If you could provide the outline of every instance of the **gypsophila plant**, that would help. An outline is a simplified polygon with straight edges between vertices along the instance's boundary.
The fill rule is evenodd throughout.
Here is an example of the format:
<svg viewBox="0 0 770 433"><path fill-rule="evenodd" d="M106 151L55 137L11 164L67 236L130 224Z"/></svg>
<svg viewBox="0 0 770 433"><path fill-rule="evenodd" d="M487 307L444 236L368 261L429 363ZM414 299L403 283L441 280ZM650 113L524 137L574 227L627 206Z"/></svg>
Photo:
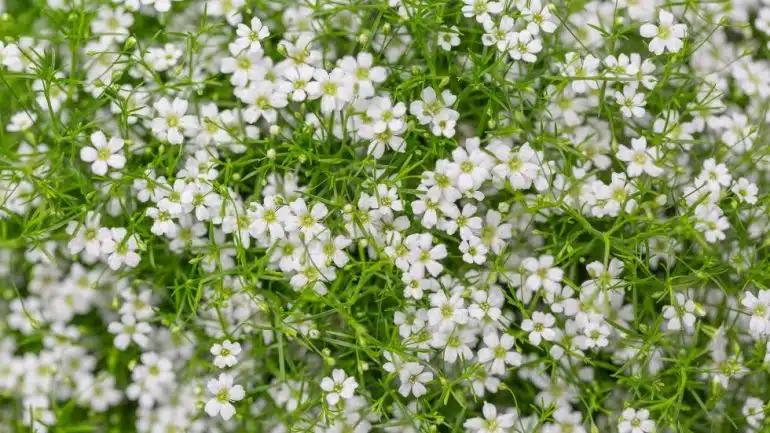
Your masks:
<svg viewBox="0 0 770 433"><path fill-rule="evenodd" d="M657 433L768 432L770 385L770 0L5 0L0 7L0 432L222 433Z"/></svg>

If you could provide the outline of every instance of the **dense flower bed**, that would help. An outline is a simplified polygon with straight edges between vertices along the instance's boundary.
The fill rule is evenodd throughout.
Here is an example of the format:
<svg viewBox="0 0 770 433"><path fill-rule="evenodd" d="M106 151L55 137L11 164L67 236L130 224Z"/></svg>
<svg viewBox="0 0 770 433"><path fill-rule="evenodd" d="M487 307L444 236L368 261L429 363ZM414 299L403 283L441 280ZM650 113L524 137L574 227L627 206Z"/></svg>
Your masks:
<svg viewBox="0 0 770 433"><path fill-rule="evenodd" d="M27 2L6 0L0 30L0 432L534 433L765 432L770 360L770 282L768 190L770 166L770 1L556 0L54 0Z"/></svg>

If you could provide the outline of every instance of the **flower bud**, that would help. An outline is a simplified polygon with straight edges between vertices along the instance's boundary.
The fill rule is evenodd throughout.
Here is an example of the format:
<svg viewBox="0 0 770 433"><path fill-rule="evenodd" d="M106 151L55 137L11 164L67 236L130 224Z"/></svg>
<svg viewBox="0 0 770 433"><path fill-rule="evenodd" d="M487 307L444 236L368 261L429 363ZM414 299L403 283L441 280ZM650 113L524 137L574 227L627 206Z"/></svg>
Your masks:
<svg viewBox="0 0 770 433"><path fill-rule="evenodd" d="M124 48L125 50L129 50L133 48L136 44L137 41L136 41L135 37L131 36L127 38L126 42L125 40Z"/></svg>

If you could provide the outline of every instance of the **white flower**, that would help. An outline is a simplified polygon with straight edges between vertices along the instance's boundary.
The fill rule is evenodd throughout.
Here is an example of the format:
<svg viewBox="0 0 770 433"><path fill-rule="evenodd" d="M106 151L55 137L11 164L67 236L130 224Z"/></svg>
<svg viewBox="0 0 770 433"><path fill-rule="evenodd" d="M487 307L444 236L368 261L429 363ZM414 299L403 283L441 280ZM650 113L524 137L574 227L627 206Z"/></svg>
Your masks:
<svg viewBox="0 0 770 433"><path fill-rule="evenodd" d="M676 293L674 297L675 301L672 305L667 305L663 307L663 317L668 320L666 326L669 331L676 331L684 329L689 332L693 329L698 315L702 315L706 313L691 299L687 299L683 293Z"/></svg>
<svg viewBox="0 0 770 433"><path fill-rule="evenodd" d="M152 331L150 325L144 322L138 322L134 316L126 314L122 316L120 322L113 322L109 324L108 329L109 332L116 335L114 339L114 344L116 348L123 350L127 348L132 340L139 346L143 348L148 344L149 340L148 336Z"/></svg>
<svg viewBox="0 0 770 433"><path fill-rule="evenodd" d="M641 25L640 30L641 37L652 38L649 44L650 51L658 55L662 54L666 50L673 53L679 52L683 45L682 39L686 36L687 26L684 24L675 24L673 14L661 9L658 16L658 26L649 23Z"/></svg>
<svg viewBox="0 0 770 433"><path fill-rule="evenodd" d="M147 49L144 59L149 65L153 69L157 72L165 71L177 65L177 64L184 54L184 52L180 47L173 43L167 43L160 47L151 47ZM165 2L169 0L161 0Z"/></svg>
<svg viewBox="0 0 770 433"><path fill-rule="evenodd" d="M285 222L285 227L288 232L293 232L298 230L302 233L309 239L322 232L325 228L321 222L328 214L328 210L323 203L316 203L309 210L304 199L298 198L289 204L290 214Z"/></svg>
<svg viewBox="0 0 770 433"><path fill-rule="evenodd" d="M424 309L416 310L412 307L406 307L404 311L398 311L394 313L394 322L399 328L399 334L403 338L407 338L413 334L419 332L424 329L427 321L427 313Z"/></svg>
<svg viewBox="0 0 770 433"><path fill-rule="evenodd" d="M755 204L757 201L758 187L752 182L747 179L742 177L733 186L731 190L738 198L742 202L750 204Z"/></svg>
<svg viewBox="0 0 770 433"><path fill-rule="evenodd" d="M408 273L404 273L402 277L402 281L405 285L404 290L404 296L408 298L418 299L416 300L422 299L425 291L431 292L437 290L439 286L436 280L432 278L425 278L423 279L415 278Z"/></svg>
<svg viewBox="0 0 770 433"><path fill-rule="evenodd" d="M154 222L151 228L151 233L158 235L165 235L171 238L175 238L179 228L178 224L174 221L173 217L169 211L160 209L153 207L148 207L145 213L152 218Z"/></svg>
<svg viewBox="0 0 770 433"><path fill-rule="evenodd" d="M459 360L468 361L473 358L474 353L470 346L476 343L476 338L473 332L468 332L457 331L453 332L434 332L430 343L431 346L438 349L443 349L443 360L448 363L453 364Z"/></svg>
<svg viewBox="0 0 770 433"><path fill-rule="evenodd" d="M266 39L270 34L268 27L262 24L261 20L257 17L253 17L250 23L250 27L244 24L239 24L236 30L237 37L234 44L238 51L258 52L262 50L260 41Z"/></svg>
<svg viewBox="0 0 770 433"><path fill-rule="evenodd" d="M505 246L507 240L512 237L512 224L503 221L501 214L494 210L490 209L485 216L484 223L478 235L493 253L500 254Z"/></svg>
<svg viewBox="0 0 770 433"><path fill-rule="evenodd" d="M447 31L442 31L438 32L437 39L437 43L443 50L447 51L451 51L452 48L460 44L460 34L459 30L457 26L453 26Z"/></svg>
<svg viewBox="0 0 770 433"><path fill-rule="evenodd" d="M537 155L528 143L523 144L519 149L514 149L502 143L491 143L488 150L500 161L493 168L493 172L497 177L507 179L514 189L521 190L530 188L537 175L538 167Z"/></svg>
<svg viewBox="0 0 770 433"><path fill-rule="evenodd" d="M476 21L482 24L491 20L491 15L499 14L503 9L503 2L484 0L463 0L462 14L467 18L475 17Z"/></svg>
<svg viewBox="0 0 770 433"><path fill-rule="evenodd" d="M552 18L551 10L547 4L543 7L541 0L530 0L527 2L522 2L523 6L520 10L523 18L528 22L526 29L535 36L542 30L547 33L552 33L556 30L557 25Z"/></svg>
<svg viewBox="0 0 770 433"><path fill-rule="evenodd" d="M344 71L339 68L335 68L330 73L323 69L316 69L314 73L314 80L306 86L310 99L314 99L321 98L321 111L326 114L341 110L348 103L352 101L354 93L352 81Z"/></svg>
<svg viewBox="0 0 770 433"><path fill-rule="evenodd" d="M288 206L279 205L276 201L276 196L271 195L264 198L263 204L257 203L251 203L247 212L251 222L249 228L249 232L251 236L258 240L266 233L273 241L285 237L284 223L291 217L291 212Z"/></svg>
<svg viewBox="0 0 770 433"><path fill-rule="evenodd" d="M91 134L90 138L92 145L81 148L80 153L81 160L91 163L91 168L94 174L101 175L105 175L110 167L117 169L122 169L126 162L126 158L118 152L122 150L124 145L124 140L116 137L111 137L108 142L104 133L99 130Z"/></svg>
<svg viewBox="0 0 770 433"><path fill-rule="evenodd" d="M148 289L142 290L137 294L134 290L126 289L119 293L124 302L119 310L119 314L124 315L130 315L135 317L139 320L149 320L154 314L152 303L152 292Z"/></svg>
<svg viewBox="0 0 770 433"><path fill-rule="evenodd" d="M92 34L100 36L102 41L110 41L123 42L129 34L128 28L135 22L132 14L127 12L121 8L111 9L109 7L99 8L96 18L91 23Z"/></svg>
<svg viewBox="0 0 770 433"><path fill-rule="evenodd" d="M571 85L573 90L577 93L584 93L590 89L597 90L600 83L597 80L585 77L594 77L599 75L598 68L600 64L600 60L589 54L585 58L581 59L579 54L571 52L566 55L566 66L564 70L565 75L572 78Z"/></svg>
<svg viewBox="0 0 770 433"><path fill-rule="evenodd" d="M494 21L490 20L483 23L484 31L485 32L481 39L484 46L494 46L501 52L507 51L510 43L510 38L513 31L515 22L513 18L509 16L503 16L500 20L499 25L496 25Z"/></svg>
<svg viewBox="0 0 770 433"><path fill-rule="evenodd" d="M288 103L287 94L277 91L278 85L265 81L258 82L252 82L248 87L235 91L236 95L249 106L243 112L243 117L245 121L252 124L257 122L259 119L263 119L271 125L276 123L278 119L278 113L277 108L284 108Z"/></svg>
<svg viewBox="0 0 770 433"><path fill-rule="evenodd" d="M543 255L538 258L529 257L522 261L522 266L529 274L525 281L525 285L528 290L535 291L539 290L541 287L548 292L557 292L561 287L561 282L563 275L563 271L559 268L554 266L554 257L549 255Z"/></svg>
<svg viewBox="0 0 770 433"><path fill-rule="evenodd" d="M463 147L459 147L452 151L453 160L447 167L447 174L452 181L458 188L461 192L478 189L489 177L490 173L490 169L493 163L489 155L479 148L465 150Z"/></svg>
<svg viewBox="0 0 770 433"><path fill-rule="evenodd" d="M461 325L467 323L468 319L468 311L465 307L465 302L458 292L449 297L442 291L430 295L430 303L432 307L427 314L429 324L438 330L448 332L455 328L456 325Z"/></svg>
<svg viewBox="0 0 770 433"><path fill-rule="evenodd" d="M230 135L227 130L227 126L220 114L217 105L213 103L201 104L199 112L200 124L199 134L194 139L195 143L202 146L224 144L232 140ZM214 163L206 164L205 162L211 160L211 156L207 153L203 151L197 151L194 156L188 157L185 163L185 168L178 176L196 179L198 174L203 179L213 180L216 176L217 171L213 169ZM214 175L209 177L208 174L213 171ZM190 163L195 161L195 165Z"/></svg>
<svg viewBox="0 0 770 433"><path fill-rule="evenodd" d="M464 262L469 263L473 263L480 265L486 262L488 250L481 239L472 235L471 237L462 241L459 248L463 255L462 257Z"/></svg>
<svg viewBox="0 0 770 433"><path fill-rule="evenodd" d="M658 158L658 153L656 148L647 148L647 141L645 137L641 137L632 139L630 148L620 144L617 154L618 159L628 163L627 172L630 177L636 177L644 173L654 177L660 176L664 170L656 165L656 161Z"/></svg>
<svg viewBox="0 0 770 433"><path fill-rule="evenodd" d="M176 98L170 103L164 96L153 105L159 116L153 119L151 125L153 133L159 140L166 141L172 144L181 144L185 135L192 136L198 128L198 121L196 117L192 115L186 115L188 107L188 102L180 98Z"/></svg>
<svg viewBox="0 0 770 433"><path fill-rule="evenodd" d="M25 111L21 111L16 113L11 116L10 122L7 126L7 131L12 132L17 132L24 131L32 127L37 119L37 117L35 113ZM0 42L0 47L2 47L2 42Z"/></svg>
<svg viewBox="0 0 770 433"><path fill-rule="evenodd" d="M353 89L355 94L361 98L369 98L375 95L375 85L384 82L387 77L387 70L381 66L373 66L374 58L371 53L365 52L359 52L355 58L352 56L346 56L339 60L339 66L353 82Z"/></svg>
<svg viewBox="0 0 770 433"><path fill-rule="evenodd" d="M399 375L399 379L401 384L398 391L403 397L408 397L410 393L414 395L415 398L419 398L427 393L427 389L425 383L430 382L433 378L433 373L424 371L425 367L421 364L416 362L408 362L402 366Z"/></svg>
<svg viewBox="0 0 770 433"><path fill-rule="evenodd" d="M695 225L695 229L703 233L707 242L714 243L720 240L724 240L726 236L724 232L730 227L730 223L720 207L712 203L702 203L697 206L694 212L696 221Z"/></svg>
<svg viewBox="0 0 770 433"><path fill-rule="evenodd" d="M637 92L638 87L635 83L625 85L622 92L616 91L614 95L616 101L620 108L622 115L627 118L640 118L644 116L646 112L643 107L646 105L645 95L641 92Z"/></svg>
<svg viewBox="0 0 770 433"><path fill-rule="evenodd" d="M120 402L122 398L122 393L115 387L115 378L107 373L98 377L87 375L79 376L77 383L77 388L78 401L82 404L90 407L97 412L103 412Z"/></svg>
<svg viewBox="0 0 770 433"><path fill-rule="evenodd" d="M229 50L231 55L224 57L219 65L220 72L227 74L231 74L230 83L237 88L245 88L249 83L249 76L253 74L258 68L263 59L261 52L239 51L238 47L233 44L229 44Z"/></svg>
<svg viewBox="0 0 770 433"><path fill-rule="evenodd" d="M102 253L107 254L107 263L112 270L117 270L124 264L132 268L137 266L141 259L140 255L135 251L139 248L138 237L134 234L128 235L127 230L122 227L110 228L110 238L103 239L102 248Z"/></svg>
<svg viewBox="0 0 770 433"><path fill-rule="evenodd" d="M335 406L342 400L348 400L352 398L358 386L357 381L352 377L347 377L345 373L342 369L333 369L331 377L324 377L321 381L320 387L324 391L326 402L330 405Z"/></svg>
<svg viewBox="0 0 770 433"><path fill-rule="evenodd" d="M770 334L770 290L760 290L757 297L752 292L746 291L741 301L741 305L748 310L751 315L749 326L750 332L755 338L759 338L760 336Z"/></svg>
<svg viewBox="0 0 770 433"><path fill-rule="evenodd" d="M439 276L443 269L443 265L438 261L444 259L447 255L447 251L444 244L439 244L433 247L433 236L427 233L415 234L409 235L406 239L406 245L409 249L409 260L410 264L409 273L415 278L424 278L426 269L433 277Z"/></svg>
<svg viewBox="0 0 770 433"><path fill-rule="evenodd" d="M454 137L456 124L460 114L454 110L446 108L442 108L432 121L431 131L435 136Z"/></svg>
<svg viewBox="0 0 770 433"><path fill-rule="evenodd" d="M656 430L655 422L649 419L649 411L645 409L638 410L638 411L632 408L626 408L622 413L622 418L620 419L618 427L619 433L650 433Z"/></svg>
<svg viewBox="0 0 770 433"><path fill-rule="evenodd" d="M732 178L727 167L723 164L717 164L714 158L710 158L703 162L703 166L700 174L696 179L695 184L705 184L708 189L715 192L719 192L722 187L726 187L730 185Z"/></svg>
<svg viewBox="0 0 770 433"><path fill-rule="evenodd" d="M485 325L491 325L495 326L508 324L508 319L502 316L502 307L505 302L505 298L500 287L494 286L487 290L473 290L471 298L471 303L468 309L468 313L470 317L479 321Z"/></svg>
<svg viewBox="0 0 770 433"><path fill-rule="evenodd" d="M12 43L6 44L0 41L0 63L10 71L17 72L24 70L24 64L23 55L19 48L16 44Z"/></svg>
<svg viewBox="0 0 770 433"><path fill-rule="evenodd" d="M596 202L591 211L593 215L598 217L607 216L617 216L622 210L626 212L631 212L636 208L637 204L636 200L628 197L637 191L633 183L629 181L624 173L612 173L612 180L610 184L606 186L603 182L598 181L593 184L593 192L595 195Z"/></svg>
<svg viewBox="0 0 770 433"><path fill-rule="evenodd" d="M451 235L458 231L462 240L471 240L478 237L473 233L481 233L482 221L481 217L475 216L477 209L477 207L470 203L463 206L462 211L450 216L450 218L443 221L442 225L439 227L447 233Z"/></svg>
<svg viewBox="0 0 770 433"><path fill-rule="evenodd" d="M311 245L309 249L314 263L325 266L329 266L333 265L339 268L343 267L348 263L350 259L349 255L345 253L345 249L349 247L352 243L351 239L343 235L338 235L333 237L330 231L323 231Z"/></svg>
<svg viewBox="0 0 770 433"><path fill-rule="evenodd" d="M83 225L81 225L74 221L70 221L67 226L66 231L72 237L67 245L69 252L74 255L79 253L85 250L86 254L88 260L94 260L100 255L102 243L111 238L111 234L108 228L101 227L100 223L101 215L90 210L86 215Z"/></svg>
<svg viewBox="0 0 770 433"><path fill-rule="evenodd" d="M424 125L432 122L444 108L452 106L456 101L456 96L451 93L448 89L444 89L438 96L432 87L425 87L421 92L421 100L414 101L409 105L409 110L412 115L416 116L419 123Z"/></svg>
<svg viewBox="0 0 770 433"><path fill-rule="evenodd" d="M539 345L542 339L549 341L553 341L556 337L556 333L552 328L555 323L555 318L550 314L535 311L532 315L532 319L526 319L521 323L521 328L529 333L529 341L535 345Z"/></svg>
<svg viewBox="0 0 770 433"><path fill-rule="evenodd" d="M308 93L309 85L312 81L316 70L311 66L304 64L293 67L287 68L284 72L284 77L286 80L279 83L278 88L281 92L287 94L289 99L296 102L300 102L305 101L308 97Z"/></svg>
<svg viewBox="0 0 770 433"><path fill-rule="evenodd" d="M746 418L747 423L756 430L760 429L765 418L764 404L763 401L755 397L748 397L746 400L741 411Z"/></svg>
<svg viewBox="0 0 770 433"><path fill-rule="evenodd" d="M608 337L612 329L607 325L598 321L588 320L583 324L582 335L580 335L576 338L576 342L581 348L585 350L597 347L605 347L609 344Z"/></svg>
<svg viewBox="0 0 770 433"><path fill-rule="evenodd" d="M573 316L577 314L579 310L579 302L571 296L576 292L570 287L565 285L560 288L562 289L551 292L549 291L545 293L545 300L552 312L566 315L567 316Z"/></svg>
<svg viewBox="0 0 770 433"><path fill-rule="evenodd" d="M295 271L297 272L290 278L290 283L296 291L308 286L318 294L322 296L327 294L326 283L332 281L337 277L333 267L326 266L322 263L311 263L309 260L306 264L297 263Z"/></svg>
<svg viewBox="0 0 770 433"><path fill-rule="evenodd" d="M520 366L522 362L522 356L517 352L512 349L514 345L515 341L514 337L506 333L499 336L495 331L484 336L483 340L486 347L481 348L478 353L478 361L488 365L490 374L505 375L506 365L515 366Z"/></svg>
<svg viewBox="0 0 770 433"><path fill-rule="evenodd" d="M624 263L616 258L612 258L606 268L603 263L598 261L592 262L586 265L586 270L591 279L584 282L581 286L583 290L592 290L597 287L603 290L612 290L621 289L625 284L623 280L619 278L624 269Z"/></svg>
<svg viewBox="0 0 770 433"><path fill-rule="evenodd" d="M148 0L141 0L141 3L145 5L152 5L156 11L161 12L168 12L171 8L171 4L172 0ZM174 2L179 0L173 0Z"/></svg>
<svg viewBox="0 0 770 433"><path fill-rule="evenodd" d="M241 354L241 345L237 342L230 342L229 340L225 340L220 344L216 343L211 347L210 352L215 358L213 362L216 367L221 368L231 367L238 363L237 355Z"/></svg>
<svg viewBox="0 0 770 433"><path fill-rule="evenodd" d="M205 409L206 413L212 417L219 415L225 420L229 420L235 414L236 410L232 403L242 400L245 396L244 388L240 385L233 385L234 381L232 376L225 373L221 373L218 379L210 379L207 384L208 391L215 396L206 402Z"/></svg>
<svg viewBox="0 0 770 433"><path fill-rule="evenodd" d="M373 98L366 110L366 116L370 121L359 126L358 131L359 136L364 139L371 140L368 151L375 158L380 158L383 154L386 147L390 148L397 152L403 152L405 149L405 141L401 136L407 129L407 125L404 117L406 113L406 108L404 104L400 102L394 104L389 96Z"/></svg>
<svg viewBox="0 0 770 433"><path fill-rule="evenodd" d="M243 18L240 12L242 7L245 3L245 0L214 0L207 3L208 7L207 11L210 16L224 16L229 24L233 27L242 22Z"/></svg>
<svg viewBox="0 0 770 433"><path fill-rule="evenodd" d="M376 205L373 207L378 209L382 212L384 211L388 213L397 212L403 212L403 204L398 195L398 191L397 187L389 187L384 184L377 184Z"/></svg>
<svg viewBox="0 0 770 433"><path fill-rule="evenodd" d="M637 61L641 61L639 54L632 54L630 58L627 54L619 54L618 56L610 55L603 60L605 67L605 75L609 78L619 78L632 77L638 73L638 67L637 62L632 61L632 56L633 57L638 57Z"/></svg>
<svg viewBox="0 0 770 433"><path fill-rule="evenodd" d="M537 57L536 54L542 50L543 46L541 40L525 29L519 32L512 32L509 37L508 52L509 56L514 60L522 60L528 63L533 63L537 61Z"/></svg>
<svg viewBox="0 0 770 433"><path fill-rule="evenodd" d="M466 420L463 425L467 431L474 433L504 433L509 432L514 425L515 421L515 414L513 411L498 415L496 407L492 404L485 402L482 409L483 418L477 417Z"/></svg>

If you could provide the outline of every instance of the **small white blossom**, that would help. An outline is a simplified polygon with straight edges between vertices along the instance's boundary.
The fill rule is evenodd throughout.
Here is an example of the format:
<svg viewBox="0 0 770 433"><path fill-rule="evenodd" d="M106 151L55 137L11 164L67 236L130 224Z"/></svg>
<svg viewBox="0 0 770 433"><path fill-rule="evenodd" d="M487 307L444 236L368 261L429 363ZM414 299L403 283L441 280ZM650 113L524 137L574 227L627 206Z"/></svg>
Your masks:
<svg viewBox="0 0 770 433"><path fill-rule="evenodd" d="M219 415L225 421L230 419L236 413L236 409L232 403L242 400L245 396L245 389L240 385L234 385L234 380L232 376L226 373L221 373L217 379L210 379L207 384L207 390L215 396L206 402L205 409L206 413L212 417Z"/></svg>

